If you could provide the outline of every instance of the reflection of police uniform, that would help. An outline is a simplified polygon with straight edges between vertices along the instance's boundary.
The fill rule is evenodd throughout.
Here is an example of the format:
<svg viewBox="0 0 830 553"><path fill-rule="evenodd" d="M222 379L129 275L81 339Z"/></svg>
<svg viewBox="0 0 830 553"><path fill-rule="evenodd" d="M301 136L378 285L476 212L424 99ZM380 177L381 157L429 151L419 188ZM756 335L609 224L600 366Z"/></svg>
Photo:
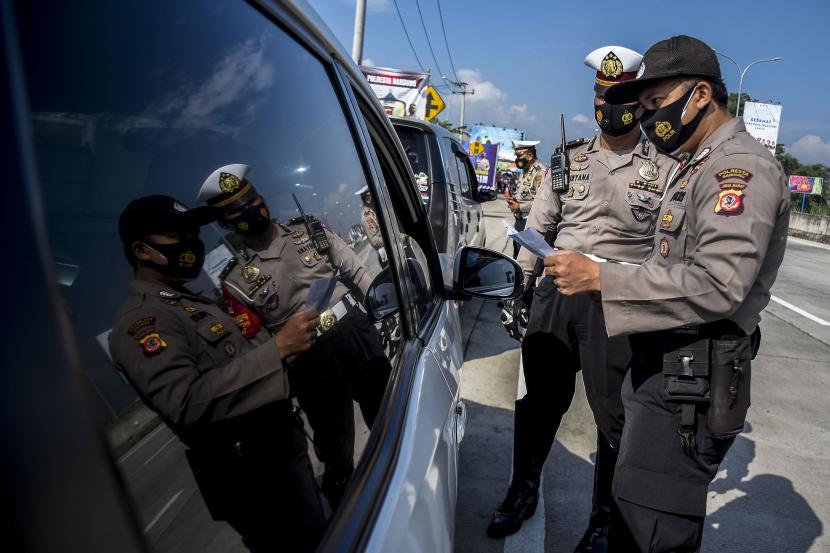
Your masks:
<svg viewBox="0 0 830 553"><path fill-rule="evenodd" d="M525 227L527 218L536 195L541 183L546 167L539 161L537 157L534 161L524 168L518 179L514 198L518 204L518 209L514 214L515 220L514 227L521 232ZM540 141L513 141L514 148L534 148ZM514 244L514 259L517 255L519 250L518 244Z"/></svg>
<svg viewBox="0 0 830 553"><path fill-rule="evenodd" d="M272 550L278 546L294 550L313 550L325 527L324 517L307 452L306 439L290 406L288 378L273 338L255 348L241 335L233 320L208 299L181 289L175 290L153 282L134 280L129 285L127 298L117 314L109 346L117 367L125 374L147 404L155 410L189 448L187 456L207 505L214 519L228 521L242 536L249 549Z"/></svg>
<svg viewBox="0 0 830 553"><path fill-rule="evenodd" d="M600 268L603 308L609 336L632 333L633 359L622 390L626 421L614 483L614 496L635 545L628 548L660 552L699 550L706 508L707 488L736 435L741 431L748 406L751 361L760 339L757 326L785 252L789 211L789 196L783 171L773 157L747 133L741 119L728 119L697 147L697 152L673 169L662 201L651 259L639 267L603 264ZM645 55L643 79L658 79L662 68L673 77L678 73L670 60L695 60L697 75L719 75L718 60L706 44L688 37L677 37L655 44ZM613 101L636 95L637 88L623 87ZM693 56L682 49L697 50Z"/></svg>
<svg viewBox="0 0 830 553"><path fill-rule="evenodd" d="M365 423L371 428L380 405L391 369L382 347L377 329L370 323L360 303L372 280L360 260L339 236L325 230L330 246L324 253L317 250L302 219L298 218L283 225L278 223L273 241L258 249L246 246L223 272L221 278L226 290L239 302L255 313L272 333L276 333L289 317L305 305L312 281L337 276L335 287L328 304L321 314L317 338L311 349L298 355L290 364L291 386L314 431L314 444L318 455L325 464L323 490L333 507L337 504L353 469L354 441L353 398L359 403ZM226 166L214 172L204 183L200 198L221 197L235 193L220 190L219 175L235 170L240 183L246 182L247 166Z"/></svg>
<svg viewBox="0 0 830 553"><path fill-rule="evenodd" d="M388 260L377 216L375 212L371 207L364 205L361 216L361 225L371 246L378 252L378 259L381 267L385 267L388 263Z"/></svg>

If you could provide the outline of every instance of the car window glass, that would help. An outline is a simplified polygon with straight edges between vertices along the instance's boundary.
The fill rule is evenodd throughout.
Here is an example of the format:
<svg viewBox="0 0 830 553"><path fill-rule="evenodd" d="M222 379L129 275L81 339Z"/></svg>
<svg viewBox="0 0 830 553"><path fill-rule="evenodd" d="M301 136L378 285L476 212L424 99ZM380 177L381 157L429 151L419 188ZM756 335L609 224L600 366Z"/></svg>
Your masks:
<svg viewBox="0 0 830 553"><path fill-rule="evenodd" d="M471 179L469 170L464 158L457 154L453 156L458 168L460 183L460 187L462 195L467 198L471 198L471 190L470 185Z"/></svg>
<svg viewBox="0 0 830 553"><path fill-rule="evenodd" d="M431 195L431 183L435 180L430 172L427 148L426 136L422 131L406 125L395 125L395 129L406 153L408 161L415 176L415 181L424 204L428 206Z"/></svg>
<svg viewBox="0 0 830 553"><path fill-rule="evenodd" d="M155 551L169 551L242 550L241 535L262 546L278 532L280 547L300 549L319 538L343 494L373 426L401 338L398 313L371 323L361 307L364 292L388 263L387 246L358 149L326 65L246 3L210 7L195 1L83 5L26 2L19 10L21 37L35 146L55 271L88 379L107 418L110 438L146 539ZM256 209L269 229L264 242L243 241L241 219L203 227L200 236L207 252L204 268L186 289L150 280L135 280L119 235L119 215L132 200L153 194L169 195L191 208L205 180L212 182L218 198L239 196L250 184L263 202ZM313 337L310 348L283 357L275 339L316 296L321 320L303 335ZM153 241L163 262L178 259L179 267L199 258L193 249L174 253Z"/></svg>
<svg viewBox="0 0 830 553"><path fill-rule="evenodd" d="M444 159L444 163L447 170L447 178L457 191L461 185L461 176L459 173L458 165L455 160L455 155L452 148L452 140L449 138L441 138L441 147L442 155Z"/></svg>

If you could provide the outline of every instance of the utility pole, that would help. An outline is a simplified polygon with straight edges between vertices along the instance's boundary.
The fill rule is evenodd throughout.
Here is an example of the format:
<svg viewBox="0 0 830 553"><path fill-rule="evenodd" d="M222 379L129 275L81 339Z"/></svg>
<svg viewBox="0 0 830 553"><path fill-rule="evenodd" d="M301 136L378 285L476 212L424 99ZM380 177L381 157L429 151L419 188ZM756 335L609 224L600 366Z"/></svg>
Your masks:
<svg viewBox="0 0 830 553"><path fill-rule="evenodd" d="M732 61L738 70L739 74L739 86L736 105L736 118L740 117L740 111L741 105L743 80L748 70L754 65L758 63L779 61L784 58L779 56L773 58L757 60L751 63L743 69L741 69L738 63L733 58L722 52L715 50L715 53Z"/></svg>
<svg viewBox="0 0 830 553"><path fill-rule="evenodd" d="M366 4L366 0L357 0L356 4L355 21L353 41L352 56L353 59L357 65L361 65L363 53L363 40L365 24Z"/></svg>
<svg viewBox="0 0 830 553"><path fill-rule="evenodd" d="M459 91L452 90L452 94L462 94L461 104L459 129L460 127L459 138L463 143L466 132L463 128L464 127L466 95L475 93L475 89L468 89L469 84L465 82L461 82L447 81L461 90Z"/></svg>

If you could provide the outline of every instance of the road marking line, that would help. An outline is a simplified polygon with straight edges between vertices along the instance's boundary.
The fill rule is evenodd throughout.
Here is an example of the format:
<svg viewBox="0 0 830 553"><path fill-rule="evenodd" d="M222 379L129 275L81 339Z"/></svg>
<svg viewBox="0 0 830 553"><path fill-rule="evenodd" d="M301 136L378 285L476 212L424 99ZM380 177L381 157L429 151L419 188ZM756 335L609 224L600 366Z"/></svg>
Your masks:
<svg viewBox="0 0 830 553"><path fill-rule="evenodd" d="M166 427L163 423L157 426L152 432L143 438L136 444L126 453L119 459L119 463L123 463L126 459L132 455L142 447L154 437L162 430Z"/></svg>
<svg viewBox="0 0 830 553"><path fill-rule="evenodd" d="M534 515L523 523L520 531L507 537L504 544L504 553L544 553L545 547L545 513L543 492L544 488L544 479L543 474L540 481L538 505ZM522 365L522 357L520 352L517 396L518 400L526 394L526 385ZM511 479L512 477L512 459L511 461Z"/></svg>
<svg viewBox="0 0 830 553"><path fill-rule="evenodd" d="M142 466L146 466L148 464L158 455L165 449L167 445L168 445L173 441L175 440L176 436L174 435L166 442L149 458L143 463L142 462Z"/></svg>
<svg viewBox="0 0 830 553"><path fill-rule="evenodd" d="M144 529L144 534L147 534L153 527L162 517L173 504L185 490L182 489L174 495L164 506L154 518L150 522Z"/></svg>
<svg viewBox="0 0 830 553"><path fill-rule="evenodd" d="M774 295L771 295L771 299L777 303L809 319L823 326L830 326L830 322L829 322L814 315L792 304L781 299Z"/></svg>

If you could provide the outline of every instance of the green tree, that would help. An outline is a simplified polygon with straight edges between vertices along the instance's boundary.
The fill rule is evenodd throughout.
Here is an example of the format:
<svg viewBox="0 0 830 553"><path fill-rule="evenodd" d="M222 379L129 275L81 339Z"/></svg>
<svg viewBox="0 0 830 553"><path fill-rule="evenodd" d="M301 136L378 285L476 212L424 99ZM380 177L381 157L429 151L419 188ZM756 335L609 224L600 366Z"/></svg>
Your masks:
<svg viewBox="0 0 830 553"><path fill-rule="evenodd" d="M450 121L437 119L435 123L451 132L451 133L458 134L463 131L467 132L468 128L466 125L462 127L457 127L453 125Z"/></svg>
<svg viewBox="0 0 830 553"><path fill-rule="evenodd" d="M727 105L727 109L732 116L736 116L737 98L738 97L737 93L729 93ZM741 100L742 112L744 103L748 101L757 101L752 98L746 93L741 93Z"/></svg>

